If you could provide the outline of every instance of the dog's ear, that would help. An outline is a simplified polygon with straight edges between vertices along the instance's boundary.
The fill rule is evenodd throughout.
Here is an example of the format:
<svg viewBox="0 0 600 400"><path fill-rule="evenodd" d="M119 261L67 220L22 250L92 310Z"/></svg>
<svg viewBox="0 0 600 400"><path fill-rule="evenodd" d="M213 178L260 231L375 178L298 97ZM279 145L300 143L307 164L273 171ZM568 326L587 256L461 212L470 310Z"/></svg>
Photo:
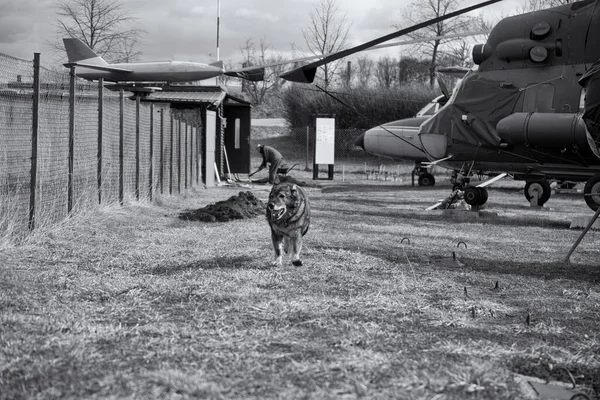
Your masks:
<svg viewBox="0 0 600 400"><path fill-rule="evenodd" d="M292 199L297 200L298 198L297 193L298 195L297 185L295 184L293 184L290 189L290 194Z"/></svg>

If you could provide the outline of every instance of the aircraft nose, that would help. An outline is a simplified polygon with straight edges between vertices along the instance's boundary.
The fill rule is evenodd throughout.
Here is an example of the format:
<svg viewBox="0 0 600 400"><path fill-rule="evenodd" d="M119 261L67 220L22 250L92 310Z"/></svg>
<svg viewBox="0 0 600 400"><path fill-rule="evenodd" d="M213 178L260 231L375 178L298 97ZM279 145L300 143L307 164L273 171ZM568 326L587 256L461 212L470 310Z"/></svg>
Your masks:
<svg viewBox="0 0 600 400"><path fill-rule="evenodd" d="M363 132L354 142L355 146L361 147L364 151L365 149L364 145L364 141L365 133L367 132Z"/></svg>

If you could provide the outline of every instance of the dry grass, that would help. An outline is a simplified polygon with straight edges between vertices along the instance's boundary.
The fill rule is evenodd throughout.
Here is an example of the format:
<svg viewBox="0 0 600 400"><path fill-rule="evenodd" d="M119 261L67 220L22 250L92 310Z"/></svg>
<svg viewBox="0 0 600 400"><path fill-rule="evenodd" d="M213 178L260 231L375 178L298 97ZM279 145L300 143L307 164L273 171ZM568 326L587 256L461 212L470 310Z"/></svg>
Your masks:
<svg viewBox="0 0 600 400"><path fill-rule="evenodd" d="M40 230L20 246L0 249L0 399L240 398L261 399L360 399L503 399L526 398L517 376L522 374L568 382L566 368L577 377L578 387L593 396L600 394L600 307L599 232L592 232L581 244L569 266L561 262L580 231L568 230L565 220L576 214L590 214L580 197L554 196L543 211L530 209L512 185L491 192L488 209L500 213L495 220L456 220L421 210L448 193L448 188L423 189L373 184L334 188L329 181L326 189L306 188L313 206L313 224L305 240L304 267L273 267L268 225L263 218L211 224L177 220L180 210L205 206L247 189L223 188L194 191L181 198L164 198L154 204L140 203L82 214L51 230ZM266 201L269 187L255 186L252 190L257 197Z"/></svg>

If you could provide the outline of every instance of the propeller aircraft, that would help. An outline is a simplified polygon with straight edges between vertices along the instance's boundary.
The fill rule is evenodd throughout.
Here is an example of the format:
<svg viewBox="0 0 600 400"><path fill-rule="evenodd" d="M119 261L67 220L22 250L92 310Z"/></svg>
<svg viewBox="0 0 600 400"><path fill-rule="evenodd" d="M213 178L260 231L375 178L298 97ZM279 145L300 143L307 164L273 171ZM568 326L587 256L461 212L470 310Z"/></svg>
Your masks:
<svg viewBox="0 0 600 400"><path fill-rule="evenodd" d="M470 174L508 173L518 180L526 180L525 195L528 200L536 196L540 206L552 195L548 179L586 182L583 197L592 210L600 208L600 53L597 39L600 35L600 0L582 0L560 6L505 18L492 29L485 44L476 45L473 50L473 61L479 68L468 73L457 86L444 107L437 113L419 125L418 135L421 148L430 161L442 160L439 165L464 173L459 175L465 190L465 200L474 207L483 204L487 198L486 188L468 186ZM285 73L281 77L298 82L312 82L319 66L430 24L438 22L437 18L371 41ZM481 7L493 3L489 0L472 7ZM465 12L466 8L453 14Z"/></svg>

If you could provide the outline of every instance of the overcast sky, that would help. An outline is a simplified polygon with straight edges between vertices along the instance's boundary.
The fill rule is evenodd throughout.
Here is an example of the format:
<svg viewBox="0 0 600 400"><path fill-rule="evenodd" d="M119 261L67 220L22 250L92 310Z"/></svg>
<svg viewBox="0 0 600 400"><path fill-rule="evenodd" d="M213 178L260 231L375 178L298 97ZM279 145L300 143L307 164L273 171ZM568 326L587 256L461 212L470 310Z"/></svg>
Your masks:
<svg viewBox="0 0 600 400"><path fill-rule="evenodd" d="M216 59L217 7L219 0L123 0L124 7L137 20L138 26L146 31L143 41L141 61L172 60L208 62ZM293 44L300 49L307 48L300 29L306 29L310 21L309 13L321 0L220 0L220 59L233 60L240 56L240 48L249 37L257 43L263 38L274 50L284 53L290 53ZM23 59L32 59L34 51L42 53L42 62L57 59L45 42L51 40L60 41L55 29L55 12L52 7L54 0L0 0L0 53ZM406 24L404 16L413 0L378 0L369 2L358 0L336 0L340 13L345 13L347 22L352 25L350 36L351 44L354 45L394 31L393 25ZM504 0L499 3L485 8L484 15L494 21L511 14L523 0ZM482 0L462 0L461 7L478 3Z"/></svg>

